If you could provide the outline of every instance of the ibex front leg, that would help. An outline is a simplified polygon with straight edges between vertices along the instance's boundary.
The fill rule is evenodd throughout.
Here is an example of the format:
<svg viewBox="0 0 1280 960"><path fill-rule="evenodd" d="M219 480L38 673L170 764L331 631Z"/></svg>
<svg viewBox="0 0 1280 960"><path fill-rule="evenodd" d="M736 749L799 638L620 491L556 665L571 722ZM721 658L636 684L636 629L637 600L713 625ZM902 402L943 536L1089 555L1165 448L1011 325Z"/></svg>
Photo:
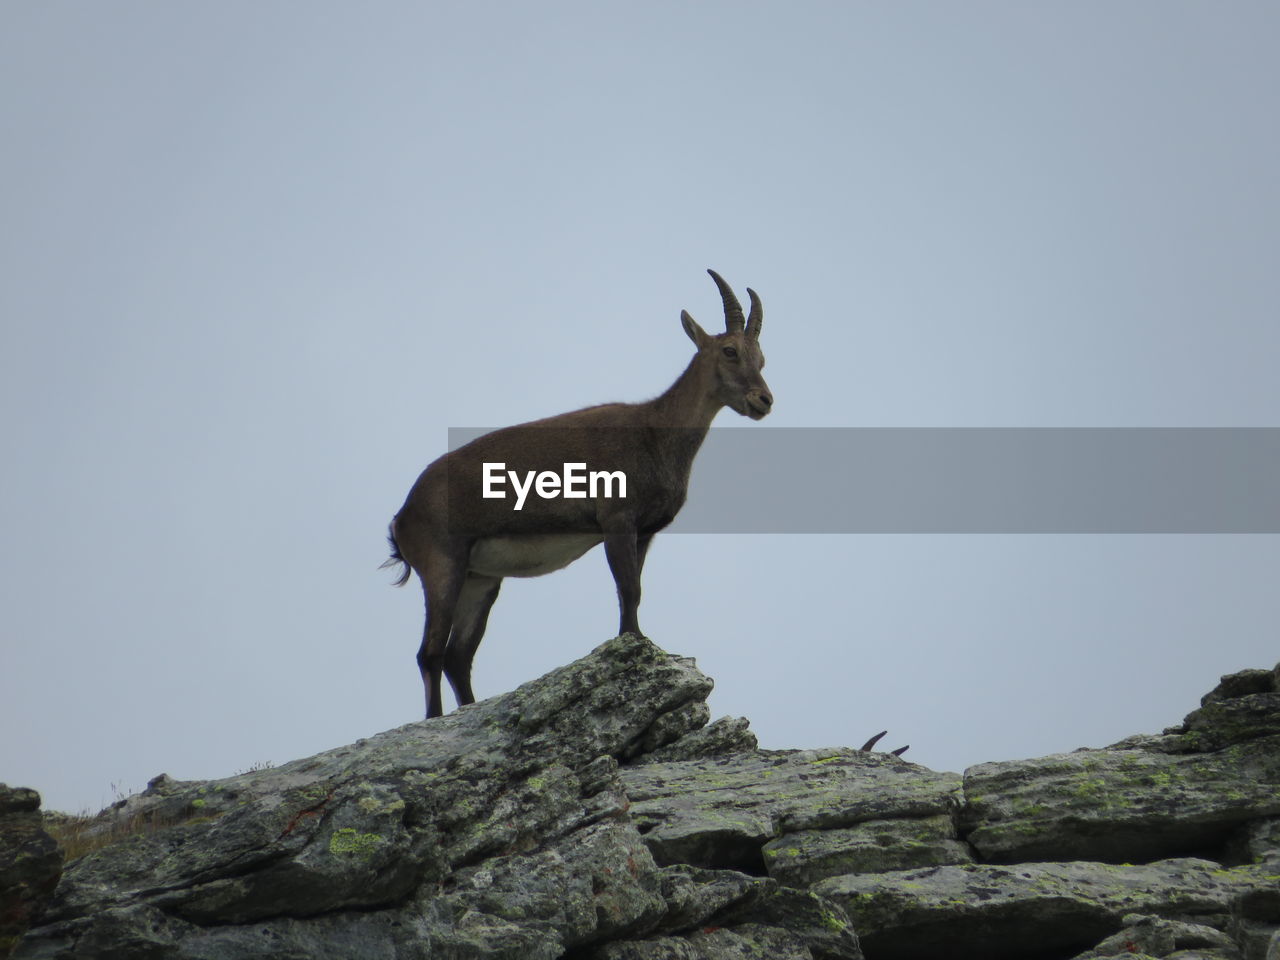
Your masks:
<svg viewBox="0 0 1280 960"><path fill-rule="evenodd" d="M638 622L638 610L641 594L640 576L641 562L636 532L631 532L607 534L604 541L606 557L617 588L620 612L620 622L619 633L631 633L642 635Z"/></svg>

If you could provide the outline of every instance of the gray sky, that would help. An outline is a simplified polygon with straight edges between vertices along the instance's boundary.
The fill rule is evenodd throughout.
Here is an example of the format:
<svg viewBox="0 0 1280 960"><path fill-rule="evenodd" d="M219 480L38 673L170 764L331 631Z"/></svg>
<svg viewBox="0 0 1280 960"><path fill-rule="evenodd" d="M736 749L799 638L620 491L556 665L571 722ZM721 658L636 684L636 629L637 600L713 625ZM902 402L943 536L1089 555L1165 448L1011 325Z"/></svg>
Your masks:
<svg viewBox="0 0 1280 960"><path fill-rule="evenodd" d="M155 775L210 778L338 745L420 717L421 592L388 587L383 532L418 472L446 448L448 427L502 425L609 400L642 400L663 391L689 360L679 309L719 330L721 309L706 266L764 297L772 426L1277 426L1280 202L1275 4L1122 3L503 4L422 3L6 4L0 7L0 303L4 454L0 780L39 788L52 808L92 809ZM1276 536L771 536L670 534L654 543L640 619L650 637L715 676L714 713L747 715L765 747L853 745L882 728L918 762L941 769L1101 744L1177 722L1221 673L1277 661ZM564 572L505 585L475 667L478 696L498 694L591 650L617 627L613 583L598 549ZM725 410L716 425L759 429Z"/></svg>

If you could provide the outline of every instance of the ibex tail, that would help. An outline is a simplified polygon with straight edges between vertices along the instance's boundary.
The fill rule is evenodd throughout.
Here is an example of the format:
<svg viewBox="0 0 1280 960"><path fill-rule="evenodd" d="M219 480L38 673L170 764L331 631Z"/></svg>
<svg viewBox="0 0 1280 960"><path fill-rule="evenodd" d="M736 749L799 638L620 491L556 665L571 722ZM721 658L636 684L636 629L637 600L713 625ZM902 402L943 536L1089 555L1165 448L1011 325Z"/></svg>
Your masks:
<svg viewBox="0 0 1280 960"><path fill-rule="evenodd" d="M397 579L392 582L396 586L403 586L410 579L411 569L408 563L402 555L395 536L395 528L393 519L388 532L388 540L391 550L391 555L380 565L379 569L393 566L397 564L401 565L403 569Z"/></svg>

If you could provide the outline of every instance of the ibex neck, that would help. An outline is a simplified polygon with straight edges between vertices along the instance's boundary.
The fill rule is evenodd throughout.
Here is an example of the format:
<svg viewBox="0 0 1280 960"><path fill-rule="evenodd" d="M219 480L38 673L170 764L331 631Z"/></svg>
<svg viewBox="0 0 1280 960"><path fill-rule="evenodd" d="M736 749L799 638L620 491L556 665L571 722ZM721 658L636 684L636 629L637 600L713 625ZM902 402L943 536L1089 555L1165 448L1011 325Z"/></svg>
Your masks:
<svg viewBox="0 0 1280 960"><path fill-rule="evenodd" d="M667 391L649 403L655 415L655 426L666 427L691 428L705 433L715 416L723 405L713 397L712 371L698 362L700 357L695 356L686 369Z"/></svg>

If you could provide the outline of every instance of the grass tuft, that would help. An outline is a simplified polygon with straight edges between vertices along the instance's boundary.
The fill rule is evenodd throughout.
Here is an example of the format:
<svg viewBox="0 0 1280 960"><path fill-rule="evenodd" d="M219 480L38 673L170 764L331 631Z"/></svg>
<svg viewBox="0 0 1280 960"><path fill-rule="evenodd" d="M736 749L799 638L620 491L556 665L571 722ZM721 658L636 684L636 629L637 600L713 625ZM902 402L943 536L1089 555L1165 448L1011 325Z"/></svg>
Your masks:
<svg viewBox="0 0 1280 960"><path fill-rule="evenodd" d="M217 819L221 812L210 815L193 805L178 813L155 810L140 812L128 817L112 816L110 807L96 815L49 812L44 813L44 825L46 830L62 850L65 864L133 837L151 836L179 825L207 822Z"/></svg>

